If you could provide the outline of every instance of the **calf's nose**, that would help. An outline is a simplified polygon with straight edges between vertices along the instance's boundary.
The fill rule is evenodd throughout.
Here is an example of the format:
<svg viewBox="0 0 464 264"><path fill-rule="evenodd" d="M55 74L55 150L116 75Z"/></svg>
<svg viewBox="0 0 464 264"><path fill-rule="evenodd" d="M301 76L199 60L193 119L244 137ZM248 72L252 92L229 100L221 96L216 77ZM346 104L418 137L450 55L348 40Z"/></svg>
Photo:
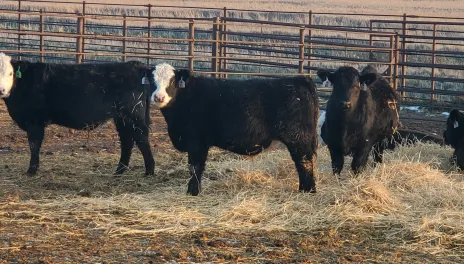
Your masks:
<svg viewBox="0 0 464 264"><path fill-rule="evenodd" d="M163 102L165 98L165 96L164 95L160 95L156 94L155 97L155 101L158 102Z"/></svg>
<svg viewBox="0 0 464 264"><path fill-rule="evenodd" d="M0 88L0 95L4 95L6 93L6 89L4 88Z"/></svg>
<svg viewBox="0 0 464 264"><path fill-rule="evenodd" d="M351 102L345 101L341 101L340 104L340 108L344 110L347 110L351 108Z"/></svg>

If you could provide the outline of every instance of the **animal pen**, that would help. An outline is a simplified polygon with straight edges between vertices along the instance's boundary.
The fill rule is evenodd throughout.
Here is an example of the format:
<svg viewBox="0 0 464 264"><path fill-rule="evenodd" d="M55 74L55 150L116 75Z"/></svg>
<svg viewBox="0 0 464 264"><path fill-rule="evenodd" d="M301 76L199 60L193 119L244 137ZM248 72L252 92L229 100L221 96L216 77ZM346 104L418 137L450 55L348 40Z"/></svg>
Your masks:
<svg viewBox="0 0 464 264"><path fill-rule="evenodd" d="M140 60L152 66L162 61L200 73L222 78L272 77L290 75L309 75L319 82L315 74L318 69L333 69L345 65L361 68L369 64L376 65L401 95L401 104L448 109L462 106L464 91L464 18L431 17L411 15L346 14L338 13L289 12L145 5L105 4L82 2L19 0L5 0L0 6L0 50L21 59L46 62L73 62L77 63ZM321 98L328 98L330 88L319 88ZM428 121L444 121L424 118Z"/></svg>

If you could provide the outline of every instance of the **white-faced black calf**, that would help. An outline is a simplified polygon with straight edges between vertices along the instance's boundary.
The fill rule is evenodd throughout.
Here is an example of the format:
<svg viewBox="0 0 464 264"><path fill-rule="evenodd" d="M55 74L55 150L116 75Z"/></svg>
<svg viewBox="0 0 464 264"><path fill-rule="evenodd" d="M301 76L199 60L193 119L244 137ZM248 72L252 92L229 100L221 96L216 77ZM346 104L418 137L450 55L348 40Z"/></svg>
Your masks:
<svg viewBox="0 0 464 264"><path fill-rule="evenodd" d="M188 194L198 195L201 189L201 177L204 170L209 148L214 146L243 155L256 155L269 146L273 140L278 140L284 143L288 149L295 164L299 175L299 191L315 192L314 170L317 145L317 133L318 101L314 83L310 78L298 77L271 79L235 80L216 79L192 75L186 70L176 70L171 65L164 63L156 66L152 73L152 80L156 85L156 89L151 98L152 102L159 106L168 126L168 133L173 144L176 149L183 152L188 152L188 161L191 178L188 184Z"/></svg>
<svg viewBox="0 0 464 264"><path fill-rule="evenodd" d="M356 174L366 165L370 151L374 146L374 161L382 162L383 151L387 146L380 143L396 130L399 120L396 106L397 94L386 80L372 67L368 66L361 74L355 69L351 67L341 67L333 73L325 70L318 71L318 75L321 80L329 80L333 86L333 90L328 102L325 121L321 129L321 136L328 147L330 152L334 174L340 174L344 164L344 156L353 154L352 169Z"/></svg>
<svg viewBox="0 0 464 264"><path fill-rule="evenodd" d="M453 109L450 114L447 120L446 129L443 134L445 144L451 146L454 150L452 157L452 161L455 162L458 167L462 170L464 170L464 113L463 113L457 109Z"/></svg>
<svg viewBox="0 0 464 264"><path fill-rule="evenodd" d="M44 136L45 127L49 124L55 124L75 129L94 129L113 117L121 142L121 157L116 173L120 174L124 172L128 166L133 146L135 141L143 156L145 162L146 174L153 175L155 165L148 138L150 121L149 114L149 97L151 93L149 86L141 84L142 78L148 69L142 64L137 62L98 64L62 64L34 63L23 61L11 61L10 57L0 52L0 97L4 99L10 115L20 128L27 132L31 154L30 165L27 171L28 175L34 175L39 167L39 154Z"/></svg>

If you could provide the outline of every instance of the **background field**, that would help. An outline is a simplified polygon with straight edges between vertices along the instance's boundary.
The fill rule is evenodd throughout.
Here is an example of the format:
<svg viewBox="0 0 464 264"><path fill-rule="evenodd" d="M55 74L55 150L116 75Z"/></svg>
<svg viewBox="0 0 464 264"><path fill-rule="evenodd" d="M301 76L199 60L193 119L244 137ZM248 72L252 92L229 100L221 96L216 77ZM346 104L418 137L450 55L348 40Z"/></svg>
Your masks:
<svg viewBox="0 0 464 264"><path fill-rule="evenodd" d="M317 195L297 193L297 176L287 151L277 142L262 155L249 159L216 149L210 152L202 193L198 198L185 195L188 180L187 155L173 150L166 131L166 125L158 109L152 109L153 120L151 138L157 164L156 177L144 178L141 154L135 148L130 172L117 179L112 174L119 156L119 141L111 122L93 132L76 131L50 126L47 131L41 158L41 168L37 177L31 178L24 175L30 157L26 136L11 120L2 101L0 107L0 263L266 263L464 263L464 175L448 162L452 152L450 148L429 144L402 147L386 155L384 164L375 167L370 163L368 169L357 178L349 172L349 158L341 177L337 179L330 173L330 159L326 147L320 145L317 161ZM152 4L261 9L288 11L342 12L377 13L462 16L464 7L460 1L257 1L178 1L150 1ZM443 123L429 123L405 119L431 116L442 121L447 117L439 113L405 111L399 112L405 126L440 135L444 131ZM173 8L160 9L153 14L177 17L214 17L218 12L204 10L180 11ZM366 17L320 16L318 23L367 26ZM252 12L236 14L246 18L304 22L307 17L288 14L272 15ZM107 6L91 11L99 14L144 13L140 10ZM50 26L49 31L70 32L76 28L58 19L62 25ZM34 5L29 8L46 7L50 10L74 10L80 6ZM94 27L97 34L119 34L120 31ZM185 33L167 33L160 30L156 36L178 36L185 37ZM462 76L462 72L442 71L443 75ZM460 86L448 83L445 88L459 90ZM6 28L16 28L14 22L1 24ZM94 41L95 48L110 41ZM133 4L145 4L149 1L131 0ZM446 61L460 65L460 58ZM109 1L105 3L128 3L121 0ZM133 30L132 34L144 35L141 31ZM163 48L174 48L173 44L167 43ZM37 30L37 25L29 25L31 30ZM98 25L112 22L99 20ZM260 68L248 65L250 71ZM258 52L243 56L259 56ZM73 61L74 56L63 57ZM134 47L146 45L133 43ZM9 5L5 0L0 5Z"/></svg>

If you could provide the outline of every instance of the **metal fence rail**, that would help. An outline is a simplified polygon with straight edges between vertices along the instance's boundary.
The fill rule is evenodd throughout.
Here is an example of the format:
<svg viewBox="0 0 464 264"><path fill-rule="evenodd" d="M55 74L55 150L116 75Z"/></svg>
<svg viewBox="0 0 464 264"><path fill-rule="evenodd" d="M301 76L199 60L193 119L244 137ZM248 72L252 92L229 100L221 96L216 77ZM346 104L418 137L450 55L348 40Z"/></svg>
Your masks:
<svg viewBox="0 0 464 264"><path fill-rule="evenodd" d="M440 17L403 15L345 14L305 12L288 12L146 5L102 4L83 1L79 3L63 1L5 0L0 5L0 51L25 59L52 62L73 62L77 63L115 61L140 60L151 65L166 60L179 67L184 67L196 72L223 78L234 78L248 76L314 75L318 69L333 69L343 65L362 67L368 64L375 64L390 81L393 87L402 93L403 104L425 105L446 108L460 106L464 92L464 19ZM203 17L187 17L161 16L158 10L169 9L202 11ZM355 25L331 23L330 17L342 17L351 19L355 16L363 20ZM245 14L259 14L268 20L243 18ZM330 89L320 89L321 98L330 95ZM289 23L284 19L292 16L300 23ZM64 5L74 5L74 12L65 10ZM49 8L45 3L53 3L53 8Z"/></svg>

